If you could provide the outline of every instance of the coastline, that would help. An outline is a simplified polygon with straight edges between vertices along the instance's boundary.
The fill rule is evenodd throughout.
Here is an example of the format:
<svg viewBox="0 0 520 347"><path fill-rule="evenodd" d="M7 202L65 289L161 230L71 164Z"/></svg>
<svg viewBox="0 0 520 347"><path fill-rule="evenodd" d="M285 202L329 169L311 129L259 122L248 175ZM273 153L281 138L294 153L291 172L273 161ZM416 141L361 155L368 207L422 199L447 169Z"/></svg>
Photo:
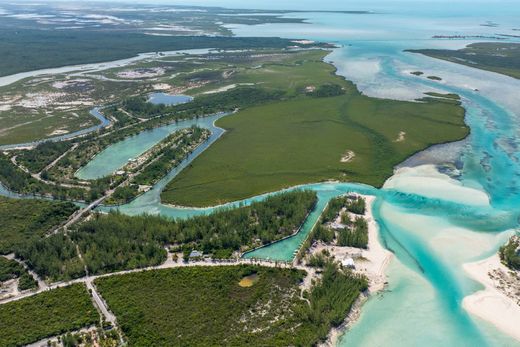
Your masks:
<svg viewBox="0 0 520 347"><path fill-rule="evenodd" d="M463 264L464 271L472 278L483 285L486 288L463 298L462 307L471 314L494 325L497 329L520 341L520 331L519 327L520 317L520 306L510 297L504 294L499 288L502 284L502 279L491 278L490 272L496 272L497 270L507 275L511 270L501 263L497 253L486 259L470 263Z"/></svg>
<svg viewBox="0 0 520 347"><path fill-rule="evenodd" d="M368 290L357 299L348 315L340 326L332 328L326 341L319 345L323 347L332 347L336 346L340 338L360 317L363 304L372 296L385 288L387 282L386 269L395 255L383 247L379 239L379 227L373 216L373 204L376 198L374 196L360 195L366 202L366 208L365 217L367 221L369 238L368 243L368 249L361 251L362 257L366 259L356 272L367 276L369 284ZM348 247L335 247L346 249L355 249Z"/></svg>

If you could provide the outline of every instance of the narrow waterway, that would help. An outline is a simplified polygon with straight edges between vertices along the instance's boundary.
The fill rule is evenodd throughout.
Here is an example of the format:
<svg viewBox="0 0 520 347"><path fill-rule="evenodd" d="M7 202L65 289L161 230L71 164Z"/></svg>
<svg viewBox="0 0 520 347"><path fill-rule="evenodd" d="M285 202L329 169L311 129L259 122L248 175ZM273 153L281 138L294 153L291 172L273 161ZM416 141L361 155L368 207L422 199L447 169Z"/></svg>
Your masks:
<svg viewBox="0 0 520 347"><path fill-rule="evenodd" d="M307 13L309 24L234 26L233 30L240 36L271 36L298 37L335 42L343 46L327 58L338 67L338 73L355 82L363 93L373 96L412 100L429 91L456 93L460 95L467 111L466 120L472 131L469 138L457 146L444 146L446 162L442 165L425 165L400 168L381 190L357 184L325 183L302 186L317 191L319 199L317 210L311 214L298 235L248 254L247 256L285 260L290 260L318 217L319 212L330 198L350 191L377 196L373 211L380 228L380 241L396 255L388 270L389 285L386 291L370 299L363 308L360 320L338 341L341 346L516 346L520 344L487 323L469 315L461 306L463 298L481 289L481 285L468 278L462 268L463 264L491 256L518 226L520 194L518 180L520 176L520 160L518 152L520 127L519 81L509 77L404 52L407 48L462 47L471 40L445 41L432 39L433 35L447 34L491 36L498 30L508 34L520 12L520 6L503 11L489 5L484 12L481 7L468 5L462 14L460 7L414 10L402 4L402 13L395 8L368 15ZM179 208L160 204L160 192L172 178L222 135L223 130L213 125L218 116L197 120L199 125L213 130L211 138L178 167L173 170L151 190L118 210L130 214L152 213L177 218L209 213L215 209ZM152 132L134 143L126 142L127 149L138 153L158 139ZM411 75L410 70L443 77L437 82ZM119 155L116 143L105 151L109 163ZM263 199L264 195L226 205L231 206ZM501 28L482 26L488 19L500 24ZM173 131L177 125L172 125L163 132ZM126 160L133 155L124 154L120 157Z"/></svg>

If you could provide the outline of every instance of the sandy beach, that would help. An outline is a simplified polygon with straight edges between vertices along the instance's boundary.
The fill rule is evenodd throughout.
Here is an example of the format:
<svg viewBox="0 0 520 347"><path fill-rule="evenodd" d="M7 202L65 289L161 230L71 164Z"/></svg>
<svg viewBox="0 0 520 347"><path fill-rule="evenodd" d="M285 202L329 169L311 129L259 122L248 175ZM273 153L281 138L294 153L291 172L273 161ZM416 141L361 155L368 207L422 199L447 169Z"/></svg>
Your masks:
<svg viewBox="0 0 520 347"><path fill-rule="evenodd" d="M498 329L507 334L520 341L520 305L511 297L505 294L508 286L504 286L504 276L509 276L510 270L500 262L498 254L496 254L491 257L480 261L464 264L464 270L475 280L483 284L486 288L464 298L462 305L470 313L492 324Z"/></svg>
<svg viewBox="0 0 520 347"><path fill-rule="evenodd" d="M379 239L379 228L373 216L372 207L375 197L362 195L366 202L366 209L365 216L368 226L368 231L369 237L367 250L362 250L350 247L326 247L338 260L345 258L348 254L359 253L363 259L355 259L356 268L356 272L366 275L369 281L368 295L363 295L357 300L348 316L342 325L330 331L327 341L320 346L336 346L339 337L351 326L356 322L360 315L363 304L367 300L369 296L383 290L387 282L386 269L393 257L393 253L384 248ZM320 251L325 247L319 246L317 250Z"/></svg>

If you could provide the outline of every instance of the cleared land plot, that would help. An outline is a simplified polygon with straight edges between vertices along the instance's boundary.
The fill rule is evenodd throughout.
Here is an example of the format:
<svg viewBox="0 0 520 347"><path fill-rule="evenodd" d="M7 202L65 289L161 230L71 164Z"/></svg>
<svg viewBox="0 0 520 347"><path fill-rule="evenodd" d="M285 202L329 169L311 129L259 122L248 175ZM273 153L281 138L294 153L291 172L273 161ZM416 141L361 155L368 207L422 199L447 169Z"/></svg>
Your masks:
<svg viewBox="0 0 520 347"><path fill-rule="evenodd" d="M99 316L93 305L85 286L81 283L49 291L16 301L0 305L0 346L19 346L38 341L47 337L58 335L93 325L99 322Z"/></svg>
<svg viewBox="0 0 520 347"><path fill-rule="evenodd" d="M223 345L242 345L252 342L256 345L274 345L290 341L298 324L295 314L304 301L299 298L299 285L302 273L295 270L287 270L242 266L240 267L197 267L172 269L109 277L96 280L96 284L108 304L116 315L129 344L133 346L169 346L173 345L198 346ZM254 272L258 274L257 280L251 287L244 287L239 284L243 277Z"/></svg>
<svg viewBox="0 0 520 347"><path fill-rule="evenodd" d="M96 285L114 313L129 345L134 346L245 346L311 346L325 339L332 326L340 326L361 292L367 289L366 279L328 264L324 268L321 276L309 292L305 291L302 298L300 285L305 273L299 270L261 267L257 266L225 266L191 267L150 271L96 279Z"/></svg>

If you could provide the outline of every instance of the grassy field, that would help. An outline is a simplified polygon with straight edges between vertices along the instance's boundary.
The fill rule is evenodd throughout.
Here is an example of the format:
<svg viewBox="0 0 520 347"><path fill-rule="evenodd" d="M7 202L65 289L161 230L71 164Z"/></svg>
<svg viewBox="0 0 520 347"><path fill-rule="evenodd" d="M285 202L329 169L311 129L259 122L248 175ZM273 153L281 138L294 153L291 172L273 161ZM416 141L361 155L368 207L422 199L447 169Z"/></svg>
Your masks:
<svg viewBox="0 0 520 347"><path fill-rule="evenodd" d="M163 202L191 206L206 206L241 199L295 185L333 179L358 182L379 186L392 174L393 167L414 153L434 144L458 140L469 134L464 122L464 110L455 100L429 97L422 102L406 102L371 98L360 94L352 84L333 74L334 69L331 65L318 61L322 52L292 63L267 65L258 72L249 70L237 75L236 80L262 82L262 87L285 90L290 94L299 95L291 99L246 109L237 114L218 120L217 125L226 129L227 133L200 156L165 188L161 196ZM300 91L307 87L315 87L329 83L339 84L346 90L344 95L320 98L306 95ZM348 162L341 160L350 153L355 155Z"/></svg>
<svg viewBox="0 0 520 347"><path fill-rule="evenodd" d="M159 56L101 72L72 77L66 74L53 75L43 80L38 77L25 79L0 88L0 117L2 121L0 132L0 145L29 142L71 132L98 124L100 122L89 114L92 105L104 105L117 103L132 96L139 95L146 99L148 94L154 90L151 83L160 83L169 87L190 89L187 93L196 94L205 91L204 87L211 89L235 82L230 82L238 71L247 84L246 74L241 71L248 71L252 76L267 73L267 70L251 68L265 62L272 64L278 61L290 61L301 58L304 54L294 51L290 52L285 50L260 48L261 54L257 51L243 52L221 52L208 55L172 56ZM120 73L150 71L158 71L156 78L121 78ZM270 40L256 41L260 47L272 45ZM199 106L199 112L204 113L202 106L196 102L191 106ZM199 40L187 41L194 45ZM123 126L121 120L115 126ZM104 112L108 119L112 115ZM248 44L248 40L239 44ZM203 100L212 97L208 95Z"/></svg>
<svg viewBox="0 0 520 347"><path fill-rule="evenodd" d="M85 327L93 325L99 322L99 316L92 303L86 288L83 284L77 284L49 291L16 301L0 305L0 346L19 346L38 341L47 337L58 335Z"/></svg>
<svg viewBox="0 0 520 347"><path fill-rule="evenodd" d="M486 43L473 43L462 49L457 50L431 49L409 50L410 52L419 53L435 58L440 59L481 69L495 72L513 77L519 79L520 77L520 43L506 43L488 42Z"/></svg>
<svg viewBox="0 0 520 347"><path fill-rule="evenodd" d="M12 252L22 244L28 240L36 236L42 236L53 227L58 225L65 221L77 208L71 203L45 201L39 200L11 199L0 196L0 253L5 254Z"/></svg>
<svg viewBox="0 0 520 347"><path fill-rule="evenodd" d="M298 270L281 269L250 266L223 266L219 267L190 267L144 272L98 279L96 284L103 297L116 315L121 328L130 346L245 346L312 346L327 334L331 325L337 325L344 319L352 304L366 286L366 281L337 272L330 268L324 271L323 278L310 293L306 294L311 305L300 298L300 283L304 274Z"/></svg>

